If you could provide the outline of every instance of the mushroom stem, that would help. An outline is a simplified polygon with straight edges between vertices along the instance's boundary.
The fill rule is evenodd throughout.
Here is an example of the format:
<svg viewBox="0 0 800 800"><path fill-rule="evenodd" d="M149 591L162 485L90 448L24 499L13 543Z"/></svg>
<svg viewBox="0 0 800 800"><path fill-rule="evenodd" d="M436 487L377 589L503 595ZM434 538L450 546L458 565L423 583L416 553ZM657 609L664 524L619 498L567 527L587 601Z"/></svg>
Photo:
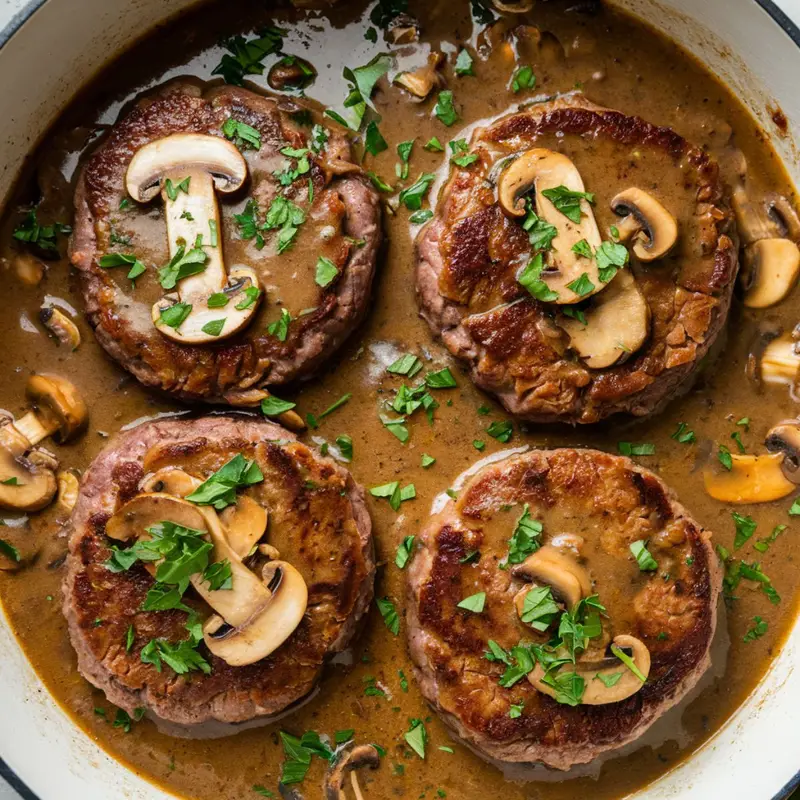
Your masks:
<svg viewBox="0 0 800 800"><path fill-rule="evenodd" d="M618 225L620 241L626 242L633 239L633 252L643 263L649 263L664 257L674 248L678 238L678 228L676 218L664 207L662 203L650 194L640 189L633 187L617 194L611 201L612 210L623 218Z"/></svg>
<svg viewBox="0 0 800 800"><path fill-rule="evenodd" d="M49 437L58 430L58 423L56 420L46 421L41 420L37 414L31 410L13 423L16 428L29 442L32 447Z"/></svg>
<svg viewBox="0 0 800 800"><path fill-rule="evenodd" d="M354 792L355 800L364 800L357 777L355 770L350 773L350 779L352 787Z"/></svg>

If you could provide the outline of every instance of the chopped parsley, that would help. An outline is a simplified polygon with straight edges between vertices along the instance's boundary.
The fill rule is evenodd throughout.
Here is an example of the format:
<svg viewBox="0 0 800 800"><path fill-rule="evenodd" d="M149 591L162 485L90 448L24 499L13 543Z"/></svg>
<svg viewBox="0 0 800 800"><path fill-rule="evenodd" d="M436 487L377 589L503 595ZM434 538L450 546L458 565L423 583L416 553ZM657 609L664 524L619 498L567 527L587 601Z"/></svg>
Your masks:
<svg viewBox="0 0 800 800"><path fill-rule="evenodd" d="M608 283L616 274L618 270L626 265L629 259L629 254L627 248L623 245L605 241L598 248L595 253L596 260L600 279L603 283Z"/></svg>
<svg viewBox="0 0 800 800"><path fill-rule="evenodd" d="M296 404L290 401L285 401L279 398L271 394L261 401L261 410L264 415L268 417L276 417L295 408Z"/></svg>
<svg viewBox="0 0 800 800"><path fill-rule="evenodd" d="M187 501L200 505L211 505L218 511L236 503L236 490L262 482L264 478L263 474L255 460L249 461L240 453L237 454L186 497Z"/></svg>
<svg viewBox="0 0 800 800"><path fill-rule="evenodd" d="M487 429L487 433L501 443L508 443L512 437L513 433L513 423L509 420L492 422Z"/></svg>
<svg viewBox="0 0 800 800"><path fill-rule="evenodd" d="M650 456L655 454L656 448L654 444L644 443L618 442L618 450L622 456Z"/></svg>
<svg viewBox="0 0 800 800"><path fill-rule="evenodd" d="M217 337L221 334L226 322L226 318L221 318L216 320L211 320L202 326L201 331L209 335Z"/></svg>
<svg viewBox="0 0 800 800"><path fill-rule="evenodd" d="M453 92L449 90L444 90L439 93L433 113L443 124L449 127L456 123L459 119L459 115L455 108L453 98Z"/></svg>
<svg viewBox="0 0 800 800"><path fill-rule="evenodd" d="M457 76L474 76L474 70L473 68L474 60L471 54L466 48L462 48L459 52L456 59L454 70Z"/></svg>
<svg viewBox="0 0 800 800"><path fill-rule="evenodd" d="M522 621L540 632L544 632L562 611L553 598L551 587L545 586L540 586L532 589L525 595L522 613L520 617Z"/></svg>
<svg viewBox="0 0 800 800"><path fill-rule="evenodd" d="M220 62L212 71L212 75L220 75L227 84L242 86L246 75L262 75L265 69L263 61L267 56L277 52L282 48L285 31L276 27L268 27L258 32L258 37L248 40L244 36L238 35L223 41L223 46L229 51L223 55Z"/></svg>
<svg viewBox="0 0 800 800"><path fill-rule="evenodd" d="M387 596L382 598L376 598L376 603L380 613L388 630L395 636L399 635L400 621L398 613L394 604Z"/></svg>
<svg viewBox="0 0 800 800"><path fill-rule="evenodd" d="M417 211L421 209L422 203L431 185L435 180L436 175L429 173L424 173L410 186L400 192L399 196L399 200L408 210Z"/></svg>
<svg viewBox="0 0 800 800"><path fill-rule="evenodd" d="M424 149L430 152L444 152L445 148L444 147L437 137L433 137L424 145Z"/></svg>
<svg viewBox="0 0 800 800"><path fill-rule="evenodd" d="M174 289L179 281L185 278L205 271L208 256L202 246L196 245L187 251L185 244L181 244L168 264L158 270L158 276L161 286L168 291Z"/></svg>
<svg viewBox="0 0 800 800"><path fill-rule="evenodd" d="M676 441L683 444L690 444L696 442L696 435L694 431L689 428L688 424L684 422L680 422L675 432L671 434L671 438Z"/></svg>
<svg viewBox="0 0 800 800"><path fill-rule="evenodd" d="M409 484L401 489L400 485L398 481L397 481L370 488L370 493L373 497L387 499L391 507L394 511L398 511L402 502L416 498L416 490L414 484Z"/></svg>
<svg viewBox="0 0 800 800"><path fill-rule="evenodd" d="M377 123L373 120L368 123L365 133L365 148L367 152L374 156L388 149L388 144L380 131Z"/></svg>
<svg viewBox="0 0 800 800"><path fill-rule="evenodd" d="M520 564L529 556L538 550L541 546L540 539L543 529L542 523L531 516L529 506L526 502L523 507L523 511L516 523L515 528L509 542L509 550L506 564Z"/></svg>
<svg viewBox="0 0 800 800"><path fill-rule="evenodd" d="M57 235L69 235L72 231L71 226L60 223L55 223L46 226L40 225L37 219L37 212L35 209L28 212L23 220L14 230L12 235L16 240L35 245L42 250L54 253L58 252L57 241Z"/></svg>
<svg viewBox="0 0 800 800"><path fill-rule="evenodd" d="M571 247L573 252L585 258L590 259L594 256L594 252L591 246L586 239L582 239Z"/></svg>
<svg viewBox="0 0 800 800"><path fill-rule="evenodd" d="M530 294L534 298L542 302L551 302L558 299L558 294L551 289L541 278L541 274L544 267L542 254L538 252L517 275L517 280Z"/></svg>
<svg viewBox="0 0 800 800"><path fill-rule="evenodd" d="M410 720L410 730L404 734L404 738L409 747L422 759L425 759L425 753L427 741L427 733L423 721L418 719Z"/></svg>
<svg viewBox="0 0 800 800"><path fill-rule="evenodd" d="M292 321L291 315L286 308L281 308L281 317L268 325L267 330L268 334L276 337L281 342L285 342L288 336L289 328Z"/></svg>
<svg viewBox="0 0 800 800"><path fill-rule="evenodd" d="M764 539L760 539L752 545L757 551L762 553L767 552L771 544L775 542L779 536L783 534L787 527L786 525L778 524L773 530L769 537Z"/></svg>
<svg viewBox="0 0 800 800"><path fill-rule="evenodd" d="M315 283L322 288L326 288L338 277L339 273L337 266L328 258L320 256L317 262L315 272Z"/></svg>
<svg viewBox="0 0 800 800"><path fill-rule="evenodd" d="M726 470L731 471L733 465L731 453L728 447L720 444L718 448L717 458L720 463Z"/></svg>
<svg viewBox="0 0 800 800"><path fill-rule="evenodd" d="M465 169L479 159L479 155L469 152L469 145L466 139L453 140L449 144L451 151L451 162Z"/></svg>
<svg viewBox="0 0 800 800"><path fill-rule="evenodd" d="M548 250L552 247L552 243L558 234L558 230L555 226L541 218L536 213L529 197L526 201L526 207L527 213L522 225L523 229L529 234L529 240L532 247L536 250Z"/></svg>
<svg viewBox="0 0 800 800"><path fill-rule="evenodd" d="M418 357L412 354L408 353L403 355L389 366L386 371L392 374L405 376L410 378L417 374L423 368L422 363Z"/></svg>
<svg viewBox="0 0 800 800"><path fill-rule="evenodd" d="M0 538L0 553L7 558L16 563L20 563L21 557L19 550L14 546L5 540Z"/></svg>
<svg viewBox="0 0 800 800"><path fill-rule="evenodd" d="M580 297L584 297L590 294L595 290L595 286L590 279L587 273L582 273L577 279L567 284L567 288L572 291Z"/></svg>
<svg viewBox="0 0 800 800"><path fill-rule="evenodd" d="M258 206L252 199L248 200L242 213L233 215L238 229L240 239L247 241L255 239L255 245L258 250L262 249L265 244L264 238L260 231L258 219Z"/></svg>
<svg viewBox="0 0 800 800"><path fill-rule="evenodd" d="M551 189L545 189L541 192L554 206L557 210L573 222L579 224L581 220L581 201L585 200L590 203L595 203L595 195L591 193L571 190L562 185Z"/></svg>
<svg viewBox="0 0 800 800"><path fill-rule="evenodd" d="M98 260L98 265L102 268L106 269L124 266L130 267L127 277L133 281L146 271L145 265L133 254L114 253L101 256Z"/></svg>
<svg viewBox="0 0 800 800"><path fill-rule="evenodd" d="M177 303L167 308L161 310L159 317L159 323L178 330L191 313L193 305L185 303Z"/></svg>
<svg viewBox="0 0 800 800"><path fill-rule="evenodd" d="M523 90L532 90L536 85L536 77L531 67L526 65L518 68L512 77L511 84L512 91L516 94Z"/></svg>
<svg viewBox="0 0 800 800"><path fill-rule="evenodd" d="M658 563L647 548L647 544L645 540L639 540L630 544L629 548L636 560L639 567L640 571L654 571L658 569Z"/></svg>
<svg viewBox="0 0 800 800"><path fill-rule="evenodd" d="M735 532L734 549L738 550L753 536L757 528L757 522L750 517L742 515L736 512L732 512L732 516L735 526Z"/></svg>
<svg viewBox="0 0 800 800"><path fill-rule="evenodd" d="M759 616L755 616L753 619L753 625L743 637L743 642L748 643L756 640L766 634L768 630L768 623Z"/></svg>
<svg viewBox="0 0 800 800"><path fill-rule="evenodd" d="M348 95L344 102L344 114L340 113L331 109L326 110L326 115L348 128L357 132L361 127L368 107L372 107L371 97L377 81L388 72L392 64L392 58L385 54L380 54L374 58L366 65L351 69L345 66L343 74L349 85Z"/></svg>
<svg viewBox="0 0 800 800"><path fill-rule="evenodd" d="M404 569L407 565L412 556L415 537L413 534L405 537L397 548L395 556L395 564L400 569Z"/></svg>
<svg viewBox="0 0 800 800"><path fill-rule="evenodd" d="M476 614L480 614L484 611L486 598L486 592L480 592L467 597L457 604L458 608L466 610Z"/></svg>
<svg viewBox="0 0 800 800"><path fill-rule="evenodd" d="M300 225L304 223L306 218L304 211L291 201L279 194L273 200L268 210L263 228L267 230L278 229L277 246L278 254L282 253L291 246L297 234Z"/></svg>

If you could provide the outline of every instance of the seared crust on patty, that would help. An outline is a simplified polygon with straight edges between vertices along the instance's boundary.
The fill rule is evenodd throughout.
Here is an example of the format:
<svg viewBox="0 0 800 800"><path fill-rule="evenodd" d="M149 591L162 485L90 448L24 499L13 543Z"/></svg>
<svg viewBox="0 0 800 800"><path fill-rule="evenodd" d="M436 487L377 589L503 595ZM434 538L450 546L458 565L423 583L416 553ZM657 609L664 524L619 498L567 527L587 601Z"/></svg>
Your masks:
<svg viewBox="0 0 800 800"><path fill-rule="evenodd" d="M536 422L592 423L622 411L641 417L657 411L687 382L725 324L737 271L737 236L716 163L673 131L591 104L581 95L569 95L503 118L474 133L470 150L480 158L467 168L455 168L440 198L435 218L421 231L417 244L417 289L421 314L453 354L467 363L477 386L496 395L511 413ZM527 233L501 211L494 188L504 159L534 147L554 149L570 157L585 179L587 191L598 193L593 210L606 240L619 220L610 209L610 200L620 191L636 185L660 199L679 222L679 245L669 257L645 266L632 257L631 269L651 311L650 339L624 363L605 369L589 369L575 355L552 316L552 307L533 299L515 278L532 253Z"/></svg>
<svg viewBox="0 0 800 800"><path fill-rule="evenodd" d="M379 196L352 161L349 141L331 130L323 153L310 152L311 171L284 188L274 174L289 163L282 148L309 149L313 130L297 121L299 108L283 100L232 87L204 91L195 84L179 80L144 98L114 126L102 144L87 160L77 184L75 231L71 245L71 260L80 272L88 317L103 348L142 383L185 399L248 405L248 390L281 384L311 376L336 351L366 313L381 234ZM244 148L250 175L249 185L230 202L221 203L222 225L219 235L229 267L238 260L257 270L268 293L254 320L243 333L216 345L182 345L158 333L150 318L150 306L163 295L155 270L170 260L161 204L119 206L127 196L124 179L133 154L147 143L174 133L190 132L222 136L222 127L229 118L245 123L261 133L261 149ZM277 231L261 231L267 245L258 250L256 237L245 243L239 236L233 214L242 212L245 197L254 199L260 208L259 225L278 192L299 205L307 216L294 245L282 254L277 254ZM97 261L108 253L134 253L149 269L133 285L125 276L128 269L102 269ZM307 284L305 307L295 308L270 287L270 277ZM325 256L337 266L339 275L324 289L315 285L315 269L317 257ZM279 300L293 317L285 342L267 332L268 323L280 317ZM313 203L308 202L309 177L313 183Z"/></svg>
<svg viewBox="0 0 800 800"><path fill-rule="evenodd" d="M539 762L560 769L591 761L599 754L633 741L695 685L710 663L709 650L715 629L722 574L707 532L690 517L671 492L654 474L635 465L629 459L589 450L558 449L517 454L481 469L440 513L432 517L420 535L421 546L408 572L408 623L410 651L423 694L456 734L487 756L505 762ZM630 634L645 642L653 661L647 683L628 699L605 705L564 705L537 691L525 678L508 689L497 684L506 667L483 657L491 639L507 650L521 642L546 644L553 632L539 633L519 620L513 602L521 582L499 564L508 556L508 541L526 502L531 516L543 523L542 544L550 543L567 534L584 538L580 557L609 616L602 621L606 641L619 634ZM643 539L660 566L656 572L641 572L628 545ZM485 611L477 615L456 607L460 601L480 591L486 593ZM514 720L508 715L512 704L524 704L522 715ZM480 558L465 558L478 550Z"/></svg>
<svg viewBox="0 0 800 800"><path fill-rule="evenodd" d="M64 588L64 610L82 675L105 693L109 701L131 713L143 706L157 717L193 730L208 722L239 723L262 717L264 722L306 696L319 680L326 660L347 647L372 598L375 567L370 522L362 491L347 471L303 445L281 427L251 418L214 416L190 421L170 420L145 424L121 435L96 458L82 480L80 494L71 519L70 544ZM112 573L104 565L112 553L104 532L107 520L122 504L137 494L145 474L169 465L204 479L238 453L257 461L265 479L245 491L269 510L268 542L303 575L309 589L308 610L290 638L268 657L247 667L232 667L200 647L213 670L208 676L196 671L180 677L165 665L160 672L139 658L143 647L154 637L176 642L186 639L186 613L179 611L144 612L139 609L153 580L140 563L123 573ZM190 590L185 601L207 616L209 612ZM130 652L125 648L129 625L136 635Z"/></svg>

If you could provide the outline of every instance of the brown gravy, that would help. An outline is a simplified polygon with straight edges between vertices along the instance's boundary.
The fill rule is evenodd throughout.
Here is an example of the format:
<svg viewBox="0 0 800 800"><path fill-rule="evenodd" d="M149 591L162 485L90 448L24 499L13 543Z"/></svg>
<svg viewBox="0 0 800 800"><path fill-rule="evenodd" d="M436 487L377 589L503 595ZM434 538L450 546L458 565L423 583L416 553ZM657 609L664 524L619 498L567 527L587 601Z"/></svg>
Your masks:
<svg viewBox="0 0 800 800"><path fill-rule="evenodd" d="M277 731L325 733L353 728L358 742L376 742L388 751L379 770L361 779L369 797L470 797L502 795L509 799L618 798L656 779L694 751L725 722L763 676L795 618L797 547L787 501L737 510L758 520L757 535L735 556L761 563L783 600L774 606L752 584L742 583L721 622L714 666L697 698L670 717L636 749L575 775L539 774L537 782L518 782L454 742L420 697L413 680L402 634L393 638L374 609L347 665L332 665L316 696L285 721L219 741L186 741L165 736L146 720L127 734L109 724L114 710L78 674L60 608L64 515L54 506L21 525L11 513L3 536L34 561L18 573L0 572L0 594L16 635L48 689L89 736L139 774L182 796L214 800L254 796L254 784L276 791L283 755ZM83 469L116 431L142 418L183 408L145 391L107 359L81 319L82 345L74 354L54 343L37 322L38 309L49 297L82 308L77 282L65 259L49 262L42 282L28 287L16 277L10 233L21 218L17 208L37 198L36 179L46 186L47 209L61 222L71 218L71 181L79 152L138 92L180 74L208 78L220 55L217 37L252 31L272 22L290 30L284 49L309 59L320 73L308 96L338 109L346 93L341 68L365 63L386 46L365 41L361 5L297 23L296 11L265 11L243 0L203 8L158 32L111 65L65 114L38 149L0 231L4 256L6 313L0 357L0 406L17 415L23 410L25 381L33 370L69 375L91 402L90 428L76 444L54 448L65 466ZM435 423L414 417L409 442L403 446L379 422L380 403L401 383L384 370L400 353L411 351L442 366L451 361L418 318L411 277L414 255L407 211L385 215L387 239L370 316L323 375L297 392L299 411L319 413L349 391L354 397L305 438L351 435L354 445L353 476L367 487L395 480L416 485L417 497L395 513L384 500L370 499L380 570L375 594L404 603L404 574L394 566L394 552L403 537L417 532L435 497L478 459L507 447L485 434L489 423L506 417L455 368L459 388L440 393ZM532 63L539 93L568 91L581 84L590 100L669 126L722 157L731 130L750 167L749 183L756 196L775 191L794 199L794 191L763 132L734 96L684 51L631 18L600 8L590 14L568 10L576 3L538 3L530 20L561 42L569 55L560 62ZM738 429L749 452L761 452L765 432L778 420L794 416L797 410L785 387L757 388L745 375L745 364L759 326L768 323L789 331L796 322L791 299L774 309L755 313L734 302L726 344L715 361L708 361L693 390L648 423L617 421L594 428L516 427L511 446L586 445L615 452L619 440L654 443L657 454L640 460L670 483L694 516L715 532L715 540L732 551L734 532L730 509L705 495L699 471L720 442L732 446L731 434ZM416 137L410 177L439 169L444 157L421 148L434 135L446 142L462 136L461 127L512 108L518 100L506 87L516 65L502 47L486 60L475 59L478 76L450 81L463 119L449 130L430 115L433 100L417 105L396 88L375 95L389 149L364 163L387 181L394 180L397 143ZM468 4L438 1L410 4L421 23L423 45L400 63L421 64L429 44L450 54L473 35ZM410 717L426 719L429 738L427 760L421 761L402 741ZM317 758L301 789L307 798L320 797L322 766ZM748 644L742 641L756 614L770 624L766 636ZM763 555L751 543L768 536L778 523L790 527ZM682 421L697 433L697 444L682 444L670 437ZM364 696L368 677L375 678L388 697ZM419 467L423 452L438 459L430 470ZM408 693L401 691L400 670L409 678ZM474 439L487 442L482 455L473 446ZM734 423L750 416L749 431ZM94 712L105 707L108 720Z"/></svg>

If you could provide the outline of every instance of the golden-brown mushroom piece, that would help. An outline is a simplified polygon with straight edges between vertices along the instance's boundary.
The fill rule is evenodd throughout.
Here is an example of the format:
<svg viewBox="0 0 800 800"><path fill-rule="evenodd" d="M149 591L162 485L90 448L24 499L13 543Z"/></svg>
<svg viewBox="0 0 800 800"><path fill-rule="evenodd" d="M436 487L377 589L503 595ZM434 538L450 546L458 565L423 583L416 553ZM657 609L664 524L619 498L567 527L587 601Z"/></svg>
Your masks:
<svg viewBox="0 0 800 800"><path fill-rule="evenodd" d="M622 701L635 694L643 687L651 669L651 659L649 649L640 639L630 635L619 635L614 638L611 650L611 655L599 661L580 658L574 666L566 665L560 669L559 674L573 672L584 681L584 690L581 699L581 705L604 705ZM557 690L542 681L545 676L545 669L539 663L528 676L529 682L540 692L554 698ZM614 654L621 651L632 660L633 670Z"/></svg>
<svg viewBox="0 0 800 800"><path fill-rule="evenodd" d="M29 442L10 422L0 427L0 508L27 512L40 510L51 502L57 491L57 483L55 473L58 463L52 455L38 449L31 450Z"/></svg>
<svg viewBox="0 0 800 800"><path fill-rule="evenodd" d="M257 502L246 495L240 495L235 505L229 506L220 513L220 521L225 529L228 542L239 558L243 559L252 554L265 533L268 521L268 512Z"/></svg>
<svg viewBox="0 0 800 800"><path fill-rule="evenodd" d="M621 269L610 282L605 290L593 298L589 307L583 312L585 324L579 319L562 315L558 323L570 337L570 344L587 366L593 369L603 369L624 361L639 350L648 338L650 327L650 308L629 269Z"/></svg>
<svg viewBox="0 0 800 800"><path fill-rule="evenodd" d="M764 349L759 360L759 377L764 383L788 385L793 387L797 381L800 364L800 355L797 351L798 344L789 334L785 334L772 340Z"/></svg>
<svg viewBox="0 0 800 800"><path fill-rule="evenodd" d="M707 466L704 471L704 483L706 491L710 496L719 501L734 504L753 504L770 502L787 496L798 489L796 484L789 480L784 473L783 464L785 456L782 452L759 455L730 454L732 466L729 471L720 465Z"/></svg>
<svg viewBox="0 0 800 800"><path fill-rule="evenodd" d="M788 239L763 239L755 242L745 249L741 279L744 290L743 302L746 307L758 309L770 307L780 302L792 291L800 274L800 250L795 242Z"/></svg>
<svg viewBox="0 0 800 800"><path fill-rule="evenodd" d="M70 469L58 472L57 476L58 498L58 503L65 511L72 511L77 501L79 490L79 477L75 470Z"/></svg>
<svg viewBox="0 0 800 800"><path fill-rule="evenodd" d="M289 638L301 622L306 610L308 601L308 590L304 579L297 569L287 562L275 561L267 565L272 574L265 587L271 596L264 609L238 624L229 623L222 616L214 615L203 626L204 640L209 650L232 666L242 666L254 663L268 656Z"/></svg>
<svg viewBox="0 0 800 800"><path fill-rule="evenodd" d="M678 228L676 219L654 196L640 189L632 187L616 195L611 202L612 211L624 218L618 225L619 241L625 243L632 241L634 254L643 262L651 262L664 257L674 248L678 238Z"/></svg>
<svg viewBox="0 0 800 800"><path fill-rule="evenodd" d="M253 408L260 406L263 400L270 396L269 392L263 389L251 389L244 392L227 393L225 396L227 402L238 407ZM302 418L298 413L293 410L289 410L281 414L276 418L278 422L286 428L294 432L301 432L306 430L306 425Z"/></svg>
<svg viewBox="0 0 800 800"><path fill-rule="evenodd" d="M349 782L353 790L353 800L364 800L356 775L356 771L365 767L376 771L380 765L380 756L376 748L372 744L354 746L346 749L331 764L325 776L324 783L325 800L349 800L345 788L348 774L350 778Z"/></svg>
<svg viewBox="0 0 800 800"><path fill-rule="evenodd" d="M87 408L77 388L69 381L59 376L42 374L30 376L26 388L26 396L35 408L13 423L15 428L28 439L31 445L35 445L48 437L53 436L60 442L66 442L83 429L88 417Z"/></svg>
<svg viewBox="0 0 800 800"><path fill-rule="evenodd" d="M386 30L385 37L386 41L394 45L402 45L416 43L419 39L419 30L420 28L418 20L408 14L402 13L396 16L389 24Z"/></svg>
<svg viewBox="0 0 800 800"><path fill-rule="evenodd" d="M58 343L67 345L73 351L77 350L81 342L81 337L80 332L75 323L61 310L53 306L45 305L40 309L39 316L39 320L50 333L54 336Z"/></svg>
<svg viewBox="0 0 800 800"><path fill-rule="evenodd" d="M414 70L399 73L392 81L419 99L424 99L438 86L442 85L443 78L438 70L444 60L444 55L436 50L428 54L426 65Z"/></svg>
<svg viewBox="0 0 800 800"><path fill-rule="evenodd" d="M587 199L580 199L580 221L576 222L560 212L544 193L562 187L574 192L586 193L582 177L573 162L566 155L544 148L533 148L523 153L506 167L500 175L497 186L499 204L505 215L519 219L526 215L526 197L532 193L537 215L558 230L551 249L545 255L546 266L539 277L556 296L552 302L559 304L572 304L577 303L604 289L606 284L601 281L596 258L586 258L572 248L585 240L593 253L602 245L602 238L590 204ZM585 275L588 283L580 295L568 285Z"/></svg>
<svg viewBox="0 0 800 800"><path fill-rule="evenodd" d="M545 545L512 569L512 576L542 586L550 586L556 600L562 602L569 611L583 598L591 595L591 580L586 569L570 556L549 545Z"/></svg>

